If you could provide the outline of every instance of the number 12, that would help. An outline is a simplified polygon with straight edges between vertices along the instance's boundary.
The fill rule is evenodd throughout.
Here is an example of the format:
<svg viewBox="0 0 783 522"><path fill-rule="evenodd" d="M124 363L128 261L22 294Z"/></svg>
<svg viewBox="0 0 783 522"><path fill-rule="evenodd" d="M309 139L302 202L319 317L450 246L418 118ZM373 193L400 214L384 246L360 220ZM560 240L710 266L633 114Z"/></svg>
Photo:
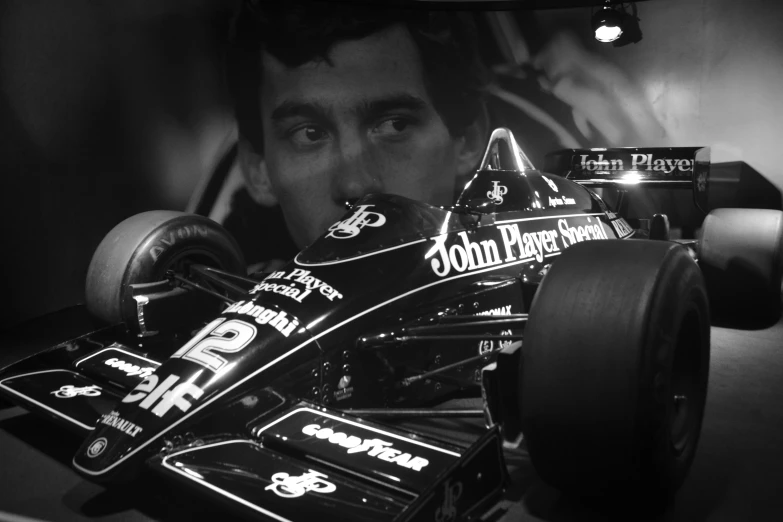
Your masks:
<svg viewBox="0 0 783 522"><path fill-rule="evenodd" d="M211 322L194 337L171 356L189 360L195 362L216 373L228 364L227 360L214 352L229 353L237 353L246 347L256 336L257 328L253 325L235 319L226 321L225 318L218 318Z"/></svg>

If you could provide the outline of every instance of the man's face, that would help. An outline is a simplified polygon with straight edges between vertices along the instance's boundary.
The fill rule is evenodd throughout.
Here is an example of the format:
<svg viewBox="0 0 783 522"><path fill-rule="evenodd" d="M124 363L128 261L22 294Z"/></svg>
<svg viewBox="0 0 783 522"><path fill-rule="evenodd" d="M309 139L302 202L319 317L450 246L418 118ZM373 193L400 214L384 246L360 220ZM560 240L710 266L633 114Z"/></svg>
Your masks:
<svg viewBox="0 0 783 522"><path fill-rule="evenodd" d="M271 190L281 206L290 232L300 249L310 243L347 211L344 203L374 192L392 193L438 205L446 205L452 201L461 138L452 138L443 120L435 110L425 87L420 56L410 35L403 26L395 26L363 39L337 43L329 53L332 66L324 61L308 63L291 69L266 52L262 57L261 111L264 137L264 153Z"/></svg>

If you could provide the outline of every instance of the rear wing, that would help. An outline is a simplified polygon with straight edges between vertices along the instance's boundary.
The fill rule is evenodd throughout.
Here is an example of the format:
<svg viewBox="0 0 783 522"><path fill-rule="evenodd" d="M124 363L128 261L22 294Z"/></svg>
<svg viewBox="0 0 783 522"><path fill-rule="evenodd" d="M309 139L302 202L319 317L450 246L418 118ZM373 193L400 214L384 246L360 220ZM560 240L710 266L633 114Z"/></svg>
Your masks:
<svg viewBox="0 0 783 522"><path fill-rule="evenodd" d="M545 157L544 171L561 176L589 187L610 187L621 188L628 185L644 185L665 188L692 188L695 206L707 213L707 191L710 169L710 147L663 147L661 148L612 148L566 149L548 153Z"/></svg>

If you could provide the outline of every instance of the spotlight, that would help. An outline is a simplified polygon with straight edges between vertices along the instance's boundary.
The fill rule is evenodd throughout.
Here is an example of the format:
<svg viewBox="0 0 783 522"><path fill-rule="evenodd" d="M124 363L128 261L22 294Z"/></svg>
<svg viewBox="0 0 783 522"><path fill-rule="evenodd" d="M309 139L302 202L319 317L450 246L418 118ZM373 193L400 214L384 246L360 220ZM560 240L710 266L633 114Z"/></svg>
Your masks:
<svg viewBox="0 0 783 522"><path fill-rule="evenodd" d="M595 35L596 40L603 42L611 42L616 40L624 33L622 28L623 20L621 13L609 6L604 6L592 16L592 25Z"/></svg>
<svg viewBox="0 0 783 522"><path fill-rule="evenodd" d="M626 10L625 4L612 4L611 0L607 0L605 5L592 15L592 27L597 41L606 43L612 42L614 46L622 46L631 43L638 43L642 38L642 34L639 26L636 7L635 3L630 3L632 12L629 14Z"/></svg>

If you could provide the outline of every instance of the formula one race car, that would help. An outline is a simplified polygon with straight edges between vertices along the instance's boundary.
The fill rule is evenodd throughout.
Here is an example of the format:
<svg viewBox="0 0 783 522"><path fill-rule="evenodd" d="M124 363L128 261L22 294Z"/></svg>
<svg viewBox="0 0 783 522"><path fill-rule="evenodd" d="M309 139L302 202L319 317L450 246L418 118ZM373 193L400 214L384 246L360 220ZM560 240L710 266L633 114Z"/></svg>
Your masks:
<svg viewBox="0 0 783 522"><path fill-rule="evenodd" d="M237 244L220 226L203 217L174 212L149 212L132 217L115 227L99 246L90 265L86 287L87 306L109 325L15 363L0 372L0 393L30 410L44 414L87 437L72 461L79 473L98 481L128 481L149 467L225 502L239 513L274 520L449 520L478 518L500 495L508 481L503 448L525 445L541 479L569 494L588 499L626 498L659 504L667 502L684 480L696 451L706 399L710 342L710 293L737 279L754 299L780 298L780 212L721 210L707 216L700 240L667 241L667 222L662 215L634 227L587 187L641 183L692 186L699 205L708 187L708 149L622 149L559 152L553 158L566 177L536 171L506 129L495 130L480 169L452 208L438 208L394 195L366 195L316 241L277 272L247 275ZM389 425L390 420L415 416L483 416L487 433L466 448ZM481 397L481 409L440 409L435 406L455 397Z"/></svg>

